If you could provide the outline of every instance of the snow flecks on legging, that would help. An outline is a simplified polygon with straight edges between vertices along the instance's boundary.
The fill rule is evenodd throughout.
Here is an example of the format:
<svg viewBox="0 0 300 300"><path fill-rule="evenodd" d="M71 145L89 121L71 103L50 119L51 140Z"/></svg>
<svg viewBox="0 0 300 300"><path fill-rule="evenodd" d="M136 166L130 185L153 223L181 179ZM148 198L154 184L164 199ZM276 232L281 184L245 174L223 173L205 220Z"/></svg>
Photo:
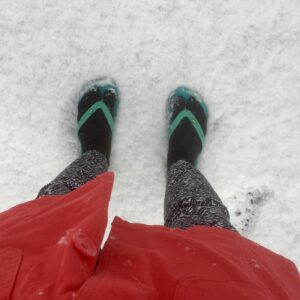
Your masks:
<svg viewBox="0 0 300 300"><path fill-rule="evenodd" d="M204 225L214 227L219 227L229 229L236 231L234 227L230 223L228 210L203 175L191 164L185 161L181 160L173 164L168 172L165 200L165 225L171 228L180 228L185 229L197 225ZM105 155L95 150L91 150L86 152L79 158L74 161L51 182L42 188L38 194L37 198L46 195L62 195L70 192L78 188L108 170L108 162Z"/></svg>
<svg viewBox="0 0 300 300"><path fill-rule="evenodd" d="M223 204L221 200L204 176L191 163L181 160L180 160L171 165L167 175L167 183L165 199L165 225L172 228L180 228L185 229L197 225L203 225L213 227L219 227L237 231L230 222L229 212Z"/></svg>
<svg viewBox="0 0 300 300"><path fill-rule="evenodd" d="M91 150L86 152L79 158L74 161L51 182L42 188L38 194L38 198L45 195L59 195L68 193L78 188L94 178L108 170L108 163L106 157L101 153L95 150Z"/></svg>

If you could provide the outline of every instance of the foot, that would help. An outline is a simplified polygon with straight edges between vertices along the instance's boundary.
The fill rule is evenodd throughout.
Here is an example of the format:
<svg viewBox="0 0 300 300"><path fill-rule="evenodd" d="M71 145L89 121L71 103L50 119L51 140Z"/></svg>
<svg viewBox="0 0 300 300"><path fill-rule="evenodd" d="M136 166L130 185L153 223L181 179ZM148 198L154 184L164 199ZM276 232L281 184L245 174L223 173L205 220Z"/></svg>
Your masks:
<svg viewBox="0 0 300 300"><path fill-rule="evenodd" d="M168 134L169 132L169 145L167 161L168 170L172 164L179 160L184 160L189 162L193 165L195 165L204 145L204 141L207 129L208 110L201 95L195 91L185 87L179 87L170 94L168 101L168 110L170 114L170 120Z"/></svg>
<svg viewBox="0 0 300 300"><path fill-rule="evenodd" d="M78 107L78 135L81 146L82 154L90 150L96 150L105 155L108 161L110 160L112 138L114 130L114 125L117 113L119 101L119 96L118 89L114 80L108 78L91 81L85 85L82 90Z"/></svg>

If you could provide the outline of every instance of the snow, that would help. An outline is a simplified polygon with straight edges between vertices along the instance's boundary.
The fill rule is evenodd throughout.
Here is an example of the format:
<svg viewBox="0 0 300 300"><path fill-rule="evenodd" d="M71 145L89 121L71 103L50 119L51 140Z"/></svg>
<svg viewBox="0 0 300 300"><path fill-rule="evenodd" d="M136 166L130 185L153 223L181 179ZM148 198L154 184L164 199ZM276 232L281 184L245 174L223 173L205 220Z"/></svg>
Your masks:
<svg viewBox="0 0 300 300"><path fill-rule="evenodd" d="M64 237L61 237L59 241L56 243L59 245L68 245L69 244L68 240L66 236L62 236Z"/></svg>
<svg viewBox="0 0 300 300"><path fill-rule="evenodd" d="M300 267L300 167L300 101L299 97L300 61L300 4L298 0L268 0L264 1L214 0L146 0L142 1L52 0L2 0L0 4L0 90L1 96L0 143L0 211L35 197L40 187L48 182L80 153L76 135L76 103L82 84L88 80L102 76L113 76L119 86L121 100L110 168L117 174L110 207L110 221L115 214L130 221L159 224L163 223L163 200L165 183L166 135L165 105L168 95L177 85L187 85L198 90L207 102L210 114L206 145L199 162L199 167L229 208L233 223L249 238L293 260Z"/></svg>

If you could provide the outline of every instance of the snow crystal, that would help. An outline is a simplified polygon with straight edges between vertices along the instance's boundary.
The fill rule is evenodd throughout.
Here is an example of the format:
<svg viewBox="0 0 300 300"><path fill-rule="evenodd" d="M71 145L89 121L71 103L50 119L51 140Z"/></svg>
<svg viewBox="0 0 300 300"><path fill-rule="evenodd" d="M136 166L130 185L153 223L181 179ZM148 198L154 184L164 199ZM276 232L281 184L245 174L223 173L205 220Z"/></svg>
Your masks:
<svg viewBox="0 0 300 300"><path fill-rule="evenodd" d="M64 237L61 237L57 243L59 245L68 245L68 240L66 236L62 236Z"/></svg>
<svg viewBox="0 0 300 300"><path fill-rule="evenodd" d="M121 264L125 267L132 267L133 265L133 263L131 259L128 259Z"/></svg>

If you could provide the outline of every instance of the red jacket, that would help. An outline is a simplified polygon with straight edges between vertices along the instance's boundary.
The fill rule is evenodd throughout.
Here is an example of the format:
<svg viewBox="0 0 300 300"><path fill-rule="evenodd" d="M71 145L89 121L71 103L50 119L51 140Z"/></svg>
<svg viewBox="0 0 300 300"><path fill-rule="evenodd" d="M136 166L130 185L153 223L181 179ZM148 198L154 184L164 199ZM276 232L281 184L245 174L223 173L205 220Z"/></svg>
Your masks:
<svg viewBox="0 0 300 300"><path fill-rule="evenodd" d="M107 223L108 204L113 182L113 173L106 173L65 196L47 196L20 205L0 214L0 300L66 299L87 300L112 300L116 299L137 300L175 300L228 299L232 300L249 299L257 300L264 299L300 299L300 285L299 274L294 264L286 259L229 230L199 226L193 227L187 230L169 229L163 226L149 226L141 224L132 224L118 218L114 220L111 232L98 258L98 252Z"/></svg>

